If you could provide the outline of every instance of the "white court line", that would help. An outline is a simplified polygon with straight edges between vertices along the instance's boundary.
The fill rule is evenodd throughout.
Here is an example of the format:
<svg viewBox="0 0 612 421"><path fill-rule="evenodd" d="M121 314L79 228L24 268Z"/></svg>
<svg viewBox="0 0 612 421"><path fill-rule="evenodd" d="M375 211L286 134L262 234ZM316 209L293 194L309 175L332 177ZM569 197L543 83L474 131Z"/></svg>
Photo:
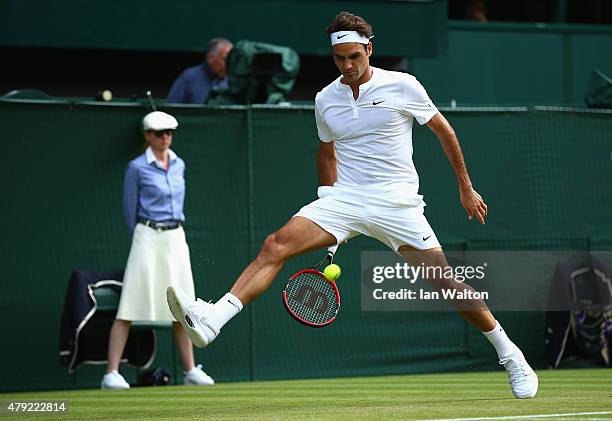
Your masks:
<svg viewBox="0 0 612 421"><path fill-rule="evenodd" d="M547 418L572 416L589 415L595 415L612 414L612 411L606 411L602 412L588 412L570 413L548 414L527 415L513 416L484 417L468 418L437 419L421 420L418 421L470 421L493 420L505 420L524 419L528 419Z"/></svg>
<svg viewBox="0 0 612 421"><path fill-rule="evenodd" d="M609 421L612 419L610 418L592 418L588 417L590 418L580 418L580 421ZM557 418L557 420L572 421L576 421L576 418Z"/></svg>

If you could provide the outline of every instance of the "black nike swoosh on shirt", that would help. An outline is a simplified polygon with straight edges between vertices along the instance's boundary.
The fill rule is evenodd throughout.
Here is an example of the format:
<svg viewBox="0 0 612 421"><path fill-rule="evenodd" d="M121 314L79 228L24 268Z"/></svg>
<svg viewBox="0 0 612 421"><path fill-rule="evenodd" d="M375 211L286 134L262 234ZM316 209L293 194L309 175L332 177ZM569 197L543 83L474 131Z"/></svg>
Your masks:
<svg viewBox="0 0 612 421"><path fill-rule="evenodd" d="M431 235L426 237L424 236L422 237L423 241L427 241L431 236Z"/></svg>
<svg viewBox="0 0 612 421"><path fill-rule="evenodd" d="M239 309L239 307L231 301L228 299L228 302L232 305L238 309Z"/></svg>
<svg viewBox="0 0 612 421"><path fill-rule="evenodd" d="M373 101L372 103L373 105L377 105L385 101L383 100L379 101Z"/></svg>
<svg viewBox="0 0 612 421"><path fill-rule="evenodd" d="M340 39L344 37L349 35L350 34L345 34L343 35L337 35L337 39Z"/></svg>

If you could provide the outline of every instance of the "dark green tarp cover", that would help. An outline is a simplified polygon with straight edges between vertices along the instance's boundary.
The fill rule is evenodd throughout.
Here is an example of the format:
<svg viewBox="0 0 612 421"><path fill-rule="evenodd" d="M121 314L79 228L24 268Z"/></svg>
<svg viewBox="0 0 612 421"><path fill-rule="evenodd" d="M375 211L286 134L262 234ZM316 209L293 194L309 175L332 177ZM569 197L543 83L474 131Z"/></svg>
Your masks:
<svg viewBox="0 0 612 421"><path fill-rule="evenodd" d="M216 105L223 104L247 104L256 103L277 104L285 99L292 89L300 66L299 56L294 50L288 47L246 40L241 40L235 44L227 59L229 89L225 91L212 92L207 103Z"/></svg>

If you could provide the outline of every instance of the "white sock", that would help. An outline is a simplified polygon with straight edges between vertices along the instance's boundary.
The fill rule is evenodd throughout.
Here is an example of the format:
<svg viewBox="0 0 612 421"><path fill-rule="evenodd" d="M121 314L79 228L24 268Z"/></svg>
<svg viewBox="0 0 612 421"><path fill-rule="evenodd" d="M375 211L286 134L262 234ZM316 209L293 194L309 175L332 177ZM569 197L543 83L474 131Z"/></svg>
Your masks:
<svg viewBox="0 0 612 421"><path fill-rule="evenodd" d="M496 325L494 329L490 331L486 332L482 332L492 344L497 352L498 356L500 360L506 358L510 356L515 352L516 346L508 337L505 331L496 320Z"/></svg>
<svg viewBox="0 0 612 421"><path fill-rule="evenodd" d="M225 324L235 316L242 310L243 306L242 302L234 295L228 292L219 300L213 305L214 315L214 319L218 324L217 328L220 330Z"/></svg>

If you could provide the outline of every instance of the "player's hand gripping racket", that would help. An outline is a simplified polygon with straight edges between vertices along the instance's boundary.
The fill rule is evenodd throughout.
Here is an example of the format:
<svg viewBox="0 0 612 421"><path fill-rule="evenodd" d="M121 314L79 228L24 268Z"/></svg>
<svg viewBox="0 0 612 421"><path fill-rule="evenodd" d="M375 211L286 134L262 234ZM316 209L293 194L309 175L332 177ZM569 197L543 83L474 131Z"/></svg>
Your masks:
<svg viewBox="0 0 612 421"><path fill-rule="evenodd" d="M329 281L319 269L323 263L332 264L337 245L328 249L327 256L310 269L305 269L297 272L289 279L282 293L284 304L289 314L299 322L307 326L318 328L328 325L335 320L340 307L340 295L335 281Z"/></svg>

